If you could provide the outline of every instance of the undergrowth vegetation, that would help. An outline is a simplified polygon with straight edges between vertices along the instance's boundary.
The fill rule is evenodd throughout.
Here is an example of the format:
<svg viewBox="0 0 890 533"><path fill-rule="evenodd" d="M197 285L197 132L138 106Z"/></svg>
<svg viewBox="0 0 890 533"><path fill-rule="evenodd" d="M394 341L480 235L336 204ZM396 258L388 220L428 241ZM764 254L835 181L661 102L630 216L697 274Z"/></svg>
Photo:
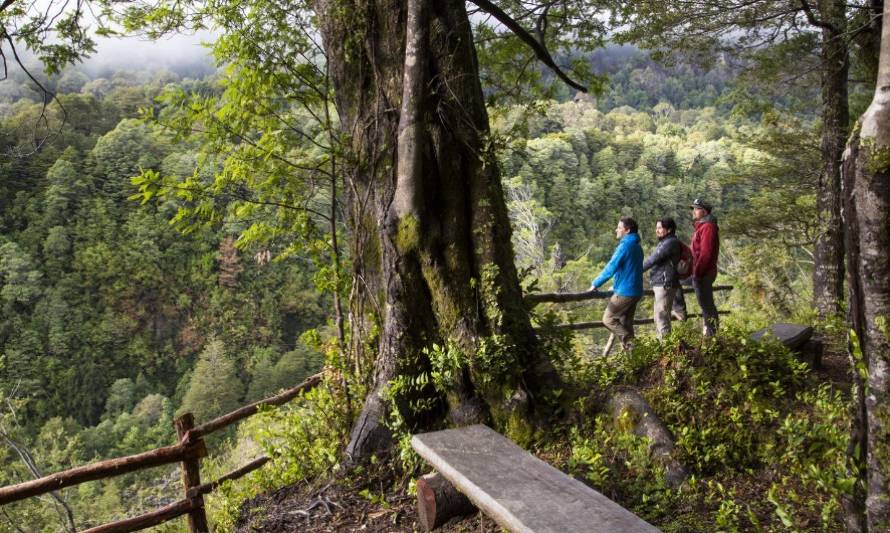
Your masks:
<svg viewBox="0 0 890 533"><path fill-rule="evenodd" d="M852 492L854 481L847 462L849 408L846 389L839 390L812 371L777 341L751 342L747 331L728 327L715 339L703 341L686 326L661 343L651 338L642 338L632 355L617 354L592 360L578 370L579 383L601 390L623 385L638 386L675 438L677 457L691 475L679 489L669 488L664 479L664 468L648 454L648 441L632 434L631 425L601 412L586 397L579 400L579 422L566 430L568 444L555 443L565 470L581 478L666 531L814 531L842 531L841 500Z"/></svg>
<svg viewBox="0 0 890 533"><path fill-rule="evenodd" d="M220 531L231 531L241 512L242 503L260 493L295 484L308 479L322 478L332 475L340 469L341 452L348 430L345 416L346 410L343 396L332 382L327 380L298 399L279 408L269 408L239 426L239 434L229 450L214 461L209 474L214 478L262 454L271 457L269 463L240 480L226 482L215 492L209 496L207 505L212 521Z"/></svg>
<svg viewBox="0 0 890 533"><path fill-rule="evenodd" d="M692 322L680 325L666 341L641 336L633 353L591 357L570 348L570 339L555 339L548 346L562 354L560 367L575 395L567 416L550 433L537 432L532 451L564 471L584 481L666 532L716 531L842 531L842 501L854 488L846 451L849 435L848 385L829 382L821 372L812 370L777 341L752 342L748 330L729 323L716 338L702 340ZM341 475L359 478L363 470L342 471L340 455L348 434L343 401L336 387L324 385L282 410L270 410L240 429L239 448L229 451L234 464L245 454L245 443L270 455L274 461L244 481L227 484L209 503L215 522L227 526L237 519L241 502L261 491L309 480L316 482ZM640 390L675 438L675 454L690 476L677 488L665 479L665 466L650 453L648 440L634 435L629 413L615 419L601 408L609 391L631 386ZM406 487L425 469L404 438L400 447L387 461L399 472L397 486Z"/></svg>

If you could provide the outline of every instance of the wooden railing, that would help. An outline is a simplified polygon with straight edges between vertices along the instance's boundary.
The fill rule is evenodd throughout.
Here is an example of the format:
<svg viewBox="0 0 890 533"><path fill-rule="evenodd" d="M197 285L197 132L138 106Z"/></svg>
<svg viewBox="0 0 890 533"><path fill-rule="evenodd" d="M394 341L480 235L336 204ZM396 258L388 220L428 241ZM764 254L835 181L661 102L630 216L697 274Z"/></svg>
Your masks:
<svg viewBox="0 0 890 533"><path fill-rule="evenodd" d="M597 299L607 299L613 295L613 291L588 290L583 292L575 293L537 293L526 295L523 300L532 307L540 303L548 302L553 303L563 303ZM605 324L601 321L591 321L556 325L554 329L570 330L574 331L599 328L605 328ZM602 350L603 356L609 355L615 342L615 335L611 333ZM734 287L730 285L714 285L712 291L731 291ZM634 325L655 323L653 318L646 318L633 320ZM642 296L653 296L655 292L651 289L645 289ZM681 287L682 293L693 293L694 289L690 287ZM700 318L701 314L687 314L685 318ZM730 311L718 311L718 314L725 315Z"/></svg>
<svg viewBox="0 0 890 533"><path fill-rule="evenodd" d="M263 406L276 406L286 403L319 384L322 379L322 372L312 376L299 385L274 396L245 406L195 427L192 413L187 413L174 420L179 442L173 445L155 449L139 454L92 463L49 475L38 479L0 488L0 505L6 504L90 481L112 477L139 470L177 462L181 463L181 470L185 498L149 513L84 530L82 533L120 533L136 531L166 522L183 515L187 515L189 531L193 533L208 533L209 529L204 508L203 496L209 493L226 481L239 478L259 468L269 461L268 457L261 457L209 483L201 484L200 475L200 459L208 455L203 437L253 415Z"/></svg>
<svg viewBox="0 0 890 533"><path fill-rule="evenodd" d="M523 300L531 306L546 302L553 303L564 303L598 299L608 299L613 295L613 291L590 290L576 293L535 293L526 295ZM606 326L600 321L591 321L555 325L557 329L581 330L585 329L602 328ZM731 291L734 287L730 285L714 285L712 291ZM654 323L654 318L635 319L633 324L647 324ZM642 296L653 296L655 292L651 289L645 289ZM693 293L694 289L690 287L681 287L682 293ZM694 318L702 316L698 314L689 314L686 318ZM718 314L728 314L728 311L718 311Z"/></svg>

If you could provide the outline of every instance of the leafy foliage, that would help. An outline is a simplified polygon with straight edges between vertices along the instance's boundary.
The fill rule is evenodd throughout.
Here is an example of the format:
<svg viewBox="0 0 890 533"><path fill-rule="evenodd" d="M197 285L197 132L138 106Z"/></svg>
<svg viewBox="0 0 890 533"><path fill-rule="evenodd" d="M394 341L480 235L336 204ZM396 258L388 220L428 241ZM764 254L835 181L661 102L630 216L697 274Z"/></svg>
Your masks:
<svg viewBox="0 0 890 533"><path fill-rule="evenodd" d="M664 468L648 451L648 439L634 436L630 425L602 414L591 417L569 431L570 453L566 458L566 468L585 477L596 487L656 523L665 531L710 530L715 526L726 531L821 528L829 531L842 530L841 500L851 494L855 478L851 476L849 459L846 454L848 395L812 375L806 366L776 342L754 343L740 330L723 331L714 341L690 348L698 335L681 329L663 344L648 339L638 344L632 357L616 356L594 360L581 371L584 383L594 387L639 384L652 407L676 438L677 457L690 471L691 477L680 491L665 484ZM708 509L706 519L701 513L700 508Z"/></svg>

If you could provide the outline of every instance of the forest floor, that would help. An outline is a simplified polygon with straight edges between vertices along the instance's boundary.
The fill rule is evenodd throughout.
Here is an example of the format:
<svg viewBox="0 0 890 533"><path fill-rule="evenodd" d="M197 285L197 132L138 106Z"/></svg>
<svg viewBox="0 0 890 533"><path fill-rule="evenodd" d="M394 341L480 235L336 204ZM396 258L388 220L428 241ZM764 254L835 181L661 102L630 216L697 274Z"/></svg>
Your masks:
<svg viewBox="0 0 890 533"><path fill-rule="evenodd" d="M400 485L390 469L381 466L360 476L343 476L327 481L322 485L307 483L289 486L244 502L235 531L239 533L287 533L291 532L312 533L346 532L395 533L420 531L417 522L416 498L408 493L407 487ZM496 533L502 530L493 520L478 512L472 515L454 519L435 531L446 533Z"/></svg>
<svg viewBox="0 0 890 533"><path fill-rule="evenodd" d="M341 532L418 532L416 498L407 491L407 481L396 477L385 459L375 466L361 472L288 486L271 493L260 495L243 503L236 529L238 533L284 533L293 532L316 533ZM814 372L820 381L830 383L842 390L848 390L850 385L849 364L845 355L828 352L822 360L822 367ZM502 529L490 518L478 512L470 516L454 519L436 531L447 533L497 533ZM701 528L703 523L711 523L712 513L703 509L687 509L677 523L661 525L671 531L708 531ZM745 493L761 493L769 487L773 476L768 472L755 472L750 476L744 476L732 483L743 500ZM773 508L751 509L765 523L769 523ZM558 457L544 457L549 462L560 463ZM813 525L818 524L818 516L812 516ZM606 494L614 498L621 499L619 494Z"/></svg>

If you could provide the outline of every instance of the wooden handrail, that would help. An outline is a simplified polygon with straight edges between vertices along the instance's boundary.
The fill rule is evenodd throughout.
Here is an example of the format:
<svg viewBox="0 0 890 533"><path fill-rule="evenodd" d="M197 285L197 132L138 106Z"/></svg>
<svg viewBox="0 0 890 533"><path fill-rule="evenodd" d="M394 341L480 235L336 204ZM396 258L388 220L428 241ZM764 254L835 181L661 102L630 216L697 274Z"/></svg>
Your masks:
<svg viewBox="0 0 890 533"><path fill-rule="evenodd" d="M605 328L604 322L578 322L576 323L554 325L553 329L583 330L586 329ZM653 318L646 318L644 319L634 319L634 325L650 324L655 322ZM693 318L699 318L703 315L697 314L688 314L686 319ZM724 310L718 310L718 315L727 315L731 312Z"/></svg>
<svg viewBox="0 0 890 533"><path fill-rule="evenodd" d="M5 504L90 481L112 477L139 470L171 463L196 460L206 455L206 448L201 437L257 413L261 405L281 405L295 398L302 392L319 384L324 376L322 372L309 377L301 384L269 398L255 402L196 427L184 430L179 443L134 455L111 459L77 467L29 481L0 488L0 506ZM225 481L239 478L260 467L271 459L267 457L260 457L212 482L186 488L187 498L143 515L91 528L82 533L114 533L135 531L156 525L195 511L201 495L209 493Z"/></svg>
<svg viewBox="0 0 890 533"><path fill-rule="evenodd" d="M534 305L545 302L562 303L595 299L605 299L609 298L613 295L613 291L599 291L589 290L584 292L572 293L533 293L525 296L524 300L527 304ZM714 285L712 291L728 291L734 288L732 285ZM653 289L646 289L642 292L644 296L650 296L654 295ZM693 293L694 289L690 287L682 287L682 293Z"/></svg>
<svg viewBox="0 0 890 533"><path fill-rule="evenodd" d="M194 510L194 503L187 499L178 501L149 513L115 522L102 525L82 531L81 533L127 533L143 529L160 524L186 514Z"/></svg>
<svg viewBox="0 0 890 533"><path fill-rule="evenodd" d="M226 481L237 479L259 468L271 459L267 456L262 456L227 474L212 482L203 484L199 486L190 488L187 492L187 497L192 498L210 493Z"/></svg>
<svg viewBox="0 0 890 533"><path fill-rule="evenodd" d="M159 448L138 454L103 461L74 468L37 479L5 487L0 487L0 505L57 490L88 481L112 477L147 468L182 461L186 459L199 456L201 449L197 446L190 446L184 443L180 443L175 445Z"/></svg>
<svg viewBox="0 0 890 533"><path fill-rule="evenodd" d="M302 383L275 396L255 402L200 425L188 431L183 438L183 442L191 442L206 435L235 423L256 413L261 406L277 406L288 402L305 390L312 388L321 382L324 373L320 372L308 378Z"/></svg>

